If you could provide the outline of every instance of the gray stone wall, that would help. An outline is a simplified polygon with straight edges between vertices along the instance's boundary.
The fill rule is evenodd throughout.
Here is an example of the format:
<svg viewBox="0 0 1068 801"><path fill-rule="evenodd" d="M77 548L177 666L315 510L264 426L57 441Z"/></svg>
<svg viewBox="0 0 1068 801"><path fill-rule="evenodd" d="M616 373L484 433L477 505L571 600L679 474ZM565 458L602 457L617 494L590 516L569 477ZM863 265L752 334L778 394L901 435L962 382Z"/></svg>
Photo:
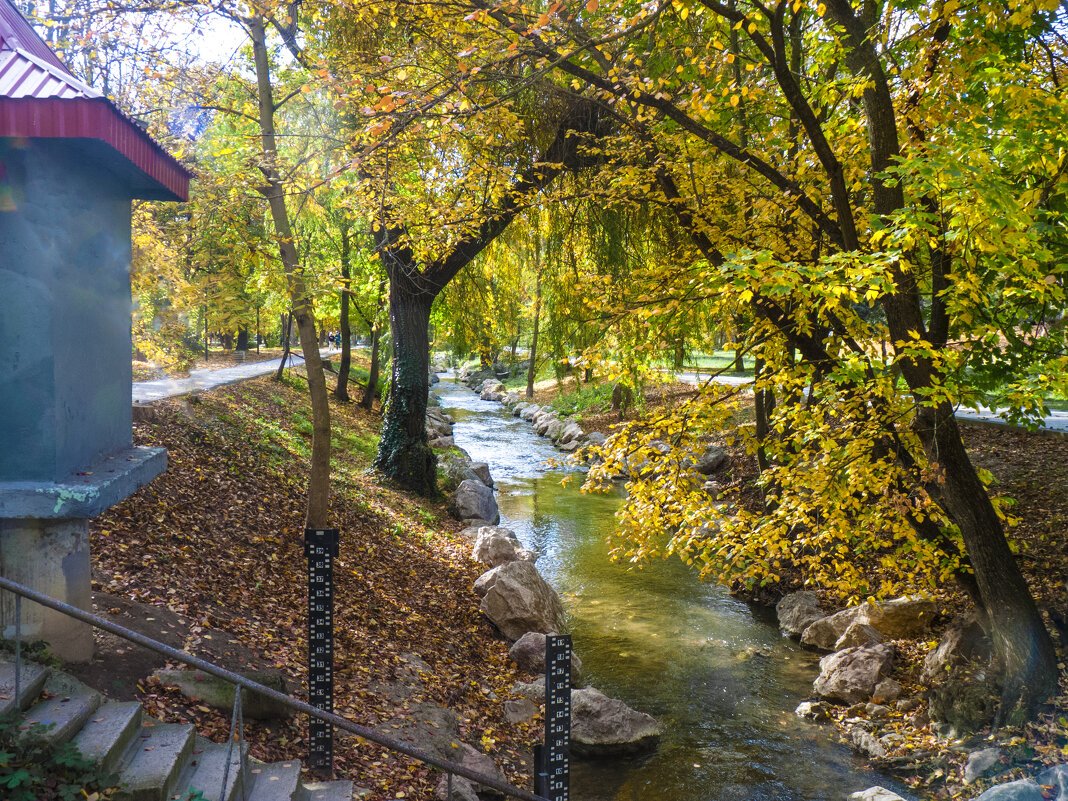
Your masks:
<svg viewBox="0 0 1068 801"><path fill-rule="evenodd" d="M0 481L58 481L131 444L130 288L130 191L95 150L82 146L76 141L37 140L21 143L0 139L0 151L16 208L0 212L0 431Z"/></svg>

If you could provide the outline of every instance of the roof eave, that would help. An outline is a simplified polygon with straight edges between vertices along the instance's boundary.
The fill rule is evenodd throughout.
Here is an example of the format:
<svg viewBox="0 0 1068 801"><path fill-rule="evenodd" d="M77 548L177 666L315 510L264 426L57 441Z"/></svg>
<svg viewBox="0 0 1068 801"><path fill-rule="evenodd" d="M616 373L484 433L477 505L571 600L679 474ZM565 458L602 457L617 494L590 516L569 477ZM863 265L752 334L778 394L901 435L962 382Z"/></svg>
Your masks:
<svg viewBox="0 0 1068 801"><path fill-rule="evenodd" d="M132 164L149 179L148 186L133 190L131 197L160 200L187 201L192 174L143 130L105 98L0 98L0 137L96 139L103 141Z"/></svg>

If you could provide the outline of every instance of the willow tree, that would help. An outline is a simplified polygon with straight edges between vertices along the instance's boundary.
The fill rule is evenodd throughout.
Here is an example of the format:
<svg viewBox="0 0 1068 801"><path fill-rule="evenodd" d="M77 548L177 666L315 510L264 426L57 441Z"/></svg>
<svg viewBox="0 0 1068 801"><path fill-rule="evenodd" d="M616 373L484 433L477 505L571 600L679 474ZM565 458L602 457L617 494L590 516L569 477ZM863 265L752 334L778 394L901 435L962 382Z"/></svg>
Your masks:
<svg viewBox="0 0 1068 801"><path fill-rule="evenodd" d="M638 6L591 1L583 11L559 4L542 16L522 7L474 4L505 40L566 75L576 90L597 96L622 133L600 145L611 168L591 194L625 209L652 202L673 214L690 251L670 276L652 273L634 283L629 305L616 310L620 321L671 319L686 302L709 300L720 315L748 315L754 322L749 341L765 367L755 388L781 397L759 439L743 432L769 459L761 481L767 501L758 514L723 515L708 500L683 464L657 471L661 480L633 483L627 502L620 553L635 559L672 551L724 578L776 582L788 563L805 567L814 580L848 595L883 594L909 586L933 589L954 576L970 586L988 617L1003 678L1002 716L1026 716L1051 694L1058 675L1051 641L1006 539L1004 510L968 457L953 411L979 402L979 388L1000 385L1018 417L1042 409L1041 394L1065 376L1065 330L1035 325L1064 304L1065 127L1063 9L1053 2L1015 3L1006 19L982 2L909 7L844 1L762 3L683 0ZM639 436L618 438L600 473L606 475L635 447L655 460L649 441L661 437L697 447L699 434L723 423L725 401L710 391L702 401L649 424ZM863 557L883 567L887 584L870 588L852 565Z"/></svg>
<svg viewBox="0 0 1068 801"><path fill-rule="evenodd" d="M434 259L420 254L413 241L410 227L387 214L376 228L376 245L390 283L389 303L393 350L390 395L384 419L381 441L375 465L382 473L404 487L423 494L436 494L436 458L427 443L425 420L429 386L429 323L432 304L447 284L470 263L563 171L578 168L582 162L583 137L597 129L598 115L588 103L565 105L551 142L519 172L497 197L484 203L480 220L457 237L454 243Z"/></svg>
<svg viewBox="0 0 1068 801"><path fill-rule="evenodd" d="M352 136L352 163L374 208L373 234L379 259L389 282L389 314L393 353L389 394L375 468L402 487L424 494L436 494L435 458L427 443L425 417L429 381L429 321L434 301L444 288L520 215L561 172L581 166L584 135L596 129L600 114L589 104L568 96L531 70L529 61L497 48L499 41L461 6L426 3L399 4L370 2L346 8L323 7L330 23L323 26L337 105L347 109Z"/></svg>

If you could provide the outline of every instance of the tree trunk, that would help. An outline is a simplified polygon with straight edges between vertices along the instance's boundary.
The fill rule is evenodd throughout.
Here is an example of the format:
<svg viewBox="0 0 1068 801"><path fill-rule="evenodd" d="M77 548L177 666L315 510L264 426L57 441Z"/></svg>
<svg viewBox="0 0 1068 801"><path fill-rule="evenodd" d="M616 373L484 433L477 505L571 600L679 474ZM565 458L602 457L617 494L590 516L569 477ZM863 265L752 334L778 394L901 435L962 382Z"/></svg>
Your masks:
<svg viewBox="0 0 1068 801"><path fill-rule="evenodd" d="M341 353L337 384L333 394L338 400L346 402L350 400L347 389L351 364L351 333L349 317L350 271L351 242L349 235L349 226L347 221L342 221L340 226L341 240L340 266L343 285L339 296L340 308L339 321Z"/></svg>
<svg viewBox="0 0 1068 801"><path fill-rule="evenodd" d="M267 198L296 322L304 357L313 416L313 430L305 520L305 528L329 529L330 453L330 415L326 382L317 344L316 327L310 294L301 269L287 207L285 189L276 166L277 153L274 122L274 105L263 16L255 15L247 21L252 41L259 103L259 120L263 163L260 168L268 185L261 190Z"/></svg>
<svg viewBox="0 0 1068 801"><path fill-rule="evenodd" d="M292 323L292 314L282 314L281 336L282 354L278 368L274 377L275 381L281 381L290 353L290 330Z"/></svg>
<svg viewBox="0 0 1068 801"><path fill-rule="evenodd" d="M369 410L373 408L373 402L378 391L380 360L381 327L379 322L381 315L381 310L387 279L383 278L379 284L374 316L371 325L371 334L372 340L368 381L361 402L362 407Z"/></svg>
<svg viewBox="0 0 1068 801"><path fill-rule="evenodd" d="M759 473L764 473L767 469L769 464L764 443L771 430L770 420L774 405L774 397L770 391L762 389L754 392L755 420L755 433L758 443L756 454ZM761 380L765 365L763 359L756 358L754 372L756 380Z"/></svg>
<svg viewBox="0 0 1068 801"><path fill-rule="evenodd" d="M916 429L930 460L941 468L940 502L960 529L990 621L995 653L1002 671L1002 699L999 721L1021 726L1057 689L1056 657L1051 640L1014 556L1007 543L1002 524L966 452L952 408L944 403L938 410L923 408L916 421Z"/></svg>
<svg viewBox="0 0 1068 801"><path fill-rule="evenodd" d="M534 386L537 369L538 343L542 293L540 271L540 258L536 255L535 264L539 270L536 279L536 289L532 339L529 357L526 392L527 399L531 400L534 396Z"/></svg>
<svg viewBox="0 0 1068 801"><path fill-rule="evenodd" d="M429 320L434 294L424 288L417 287L403 268L387 265L390 281L389 307L393 344L390 393L383 424L379 450L373 465L388 478L421 495L432 496L437 493L436 476L436 457L429 446L426 431L426 414L429 386Z"/></svg>
<svg viewBox="0 0 1068 801"><path fill-rule="evenodd" d="M922 405L931 388L944 383L936 367L925 357L906 354L899 362L918 409L914 426L931 465L940 472L940 482L928 489L960 529L990 621L995 654L1004 675L999 720L1017 724L1032 716L1057 688L1058 672L1053 644L1008 544L999 517L967 454L952 407L946 402L935 408ZM848 0L828 0L829 16L842 27L848 68L866 81L863 98L870 143L871 185L874 210L881 218L892 214L905 205L903 187L897 182L884 182L880 177L900 154L895 108L883 65L862 20ZM915 271L895 268L895 292L882 298L892 342L909 342L911 334L927 337Z"/></svg>

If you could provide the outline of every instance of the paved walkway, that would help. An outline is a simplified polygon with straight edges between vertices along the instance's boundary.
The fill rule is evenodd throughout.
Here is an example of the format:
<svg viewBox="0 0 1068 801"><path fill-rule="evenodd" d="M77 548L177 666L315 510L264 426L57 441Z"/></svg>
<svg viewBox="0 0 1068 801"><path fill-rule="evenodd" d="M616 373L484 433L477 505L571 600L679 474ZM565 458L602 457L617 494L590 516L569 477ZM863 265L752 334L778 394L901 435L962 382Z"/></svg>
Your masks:
<svg viewBox="0 0 1068 801"><path fill-rule="evenodd" d="M278 368L281 358L264 361L240 364L226 368L193 370L188 378L166 379L138 382L133 383L132 402L147 402L184 395L194 391L201 391L274 372ZM302 357L292 352L286 365L303 364ZM319 352L324 359L341 352L335 349L323 349Z"/></svg>
<svg viewBox="0 0 1068 801"><path fill-rule="evenodd" d="M981 406L979 411L962 408L957 410L956 417L960 419L980 422L1014 428L999 415L999 410ZM1040 430L1068 433L1068 412L1060 411L1051 411L1050 415L1045 418ZM741 386L751 383L753 379L749 377L745 377L722 375L712 379L717 383L735 386ZM678 372L676 377L679 381L696 384L708 380L708 373L692 372Z"/></svg>

